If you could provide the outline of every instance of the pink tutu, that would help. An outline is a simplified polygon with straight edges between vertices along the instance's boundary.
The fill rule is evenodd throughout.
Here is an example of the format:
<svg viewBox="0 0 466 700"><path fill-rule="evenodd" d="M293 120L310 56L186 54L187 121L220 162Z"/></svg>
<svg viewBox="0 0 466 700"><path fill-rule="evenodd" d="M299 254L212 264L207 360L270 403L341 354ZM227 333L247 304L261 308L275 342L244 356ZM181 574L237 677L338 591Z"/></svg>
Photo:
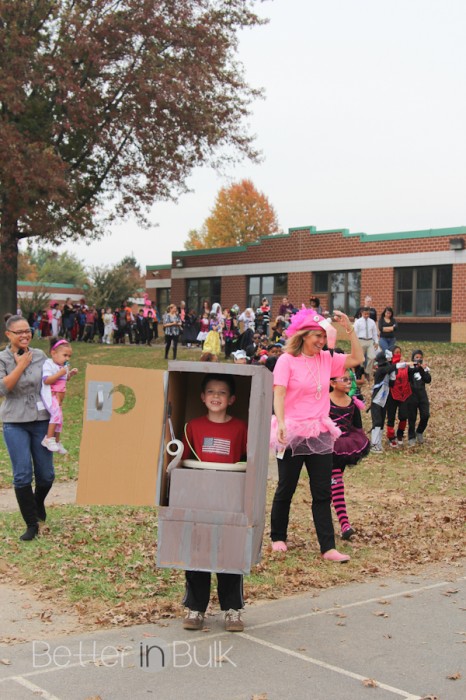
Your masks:
<svg viewBox="0 0 466 700"><path fill-rule="evenodd" d="M336 439L341 435L341 431L328 416L322 418L299 421L285 419L287 435L287 442L285 446L277 440L277 420L274 414L271 421L271 427L270 448L276 452L282 451L284 447L291 450L293 455L318 454L328 454L333 452L333 447Z"/></svg>

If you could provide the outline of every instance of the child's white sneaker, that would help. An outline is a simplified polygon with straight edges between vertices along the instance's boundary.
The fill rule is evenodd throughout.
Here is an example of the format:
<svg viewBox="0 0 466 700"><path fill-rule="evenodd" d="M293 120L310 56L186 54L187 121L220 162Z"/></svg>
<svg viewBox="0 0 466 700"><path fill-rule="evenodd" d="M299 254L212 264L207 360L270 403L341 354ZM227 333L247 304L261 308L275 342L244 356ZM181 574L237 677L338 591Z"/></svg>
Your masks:
<svg viewBox="0 0 466 700"><path fill-rule="evenodd" d="M68 452L64 447L61 442L57 442L59 443L56 443L57 447L57 452L60 454L64 455L68 454Z"/></svg>
<svg viewBox="0 0 466 700"><path fill-rule="evenodd" d="M41 443L42 445L52 452L59 452L59 447L54 436L49 438L45 436Z"/></svg>

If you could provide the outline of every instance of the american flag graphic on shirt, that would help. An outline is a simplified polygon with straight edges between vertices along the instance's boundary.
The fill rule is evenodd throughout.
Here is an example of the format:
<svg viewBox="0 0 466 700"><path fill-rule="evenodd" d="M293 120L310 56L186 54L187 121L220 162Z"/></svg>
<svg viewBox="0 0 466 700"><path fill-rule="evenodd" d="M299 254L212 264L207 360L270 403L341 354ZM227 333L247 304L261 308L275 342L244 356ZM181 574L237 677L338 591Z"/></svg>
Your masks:
<svg viewBox="0 0 466 700"><path fill-rule="evenodd" d="M202 450L203 453L211 454L226 455L230 455L230 448L231 440L214 437L204 437L203 441Z"/></svg>

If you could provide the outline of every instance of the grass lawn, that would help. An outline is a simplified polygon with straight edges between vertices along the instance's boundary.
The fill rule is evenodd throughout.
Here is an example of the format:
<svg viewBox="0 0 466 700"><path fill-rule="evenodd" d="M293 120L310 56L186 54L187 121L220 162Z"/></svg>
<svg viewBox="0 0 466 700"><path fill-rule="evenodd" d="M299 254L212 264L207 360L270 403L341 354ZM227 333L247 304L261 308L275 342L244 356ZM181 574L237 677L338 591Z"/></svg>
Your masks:
<svg viewBox="0 0 466 700"><path fill-rule="evenodd" d="M351 543L337 543L340 549L353 555L348 566L330 565L321 561L310 514L310 496L304 472L292 506L289 534L290 548L286 554L272 554L266 531L262 561L244 581L247 599L270 599L318 588L390 574L419 571L420 566L459 562L464 555L466 540L464 527L466 511L464 426L466 414L463 397L466 390L466 346L436 343L422 343L433 378L430 388L431 414L425 445L371 455L355 468L345 471L346 494L350 519L359 536ZM39 539L27 544L17 541L23 526L19 513L1 513L0 571L6 579L33 584L56 601L73 602L84 616L100 623L125 624L155 620L179 612L184 579L182 571L154 568L157 519L155 508L62 506L50 508L47 526ZM65 426L63 441L70 453L55 459L58 480L77 479L83 406L85 368L87 363L164 369L166 365L161 344L154 347L88 345L75 343L72 365L78 367L79 373L69 384L65 405ZM0 446L0 487L11 486L10 463L2 440ZM199 351L180 349L179 359L199 359ZM268 513L274 489L274 481L268 484ZM403 343L406 357L415 348L413 343ZM364 418L365 428L370 429L370 419L367 413ZM35 344L45 348L45 340Z"/></svg>

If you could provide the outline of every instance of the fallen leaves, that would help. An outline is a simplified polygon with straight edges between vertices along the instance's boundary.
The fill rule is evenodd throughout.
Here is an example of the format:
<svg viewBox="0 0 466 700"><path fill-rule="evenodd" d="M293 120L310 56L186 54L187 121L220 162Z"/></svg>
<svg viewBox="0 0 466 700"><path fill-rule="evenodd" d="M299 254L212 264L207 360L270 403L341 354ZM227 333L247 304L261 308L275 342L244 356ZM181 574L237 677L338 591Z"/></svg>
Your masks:
<svg viewBox="0 0 466 700"><path fill-rule="evenodd" d="M447 676L447 679L452 680L458 680L462 678L461 673L457 672L453 674Z"/></svg>
<svg viewBox="0 0 466 700"><path fill-rule="evenodd" d="M48 609L43 611L40 614L40 620L43 622L50 623L52 619L53 614L52 610Z"/></svg>
<svg viewBox="0 0 466 700"><path fill-rule="evenodd" d="M425 344L436 385L430 390L431 416L426 435L426 445L410 451L406 448L385 453L377 464L370 455L345 476L349 513L358 531L358 540L341 546L353 556L349 567L322 567L310 511L309 485L306 478L301 479L292 504L289 531L290 549L283 558L273 557L266 536L261 562L245 580L246 598L250 600L270 600L345 584L389 576L419 574L423 565L455 564L463 559L466 546L464 538L465 500L462 492L464 455L460 437L464 429L464 411L454 398L454 372L463 366L464 348ZM16 588L39 582L42 592L46 587L53 602L47 602L42 620L50 628L56 621L60 607L65 606L85 624L113 627L152 623L162 627L168 620L180 615L184 575L182 571L159 570L155 566L157 516L153 508L54 506L48 533L39 539L34 548L20 547L17 538L18 513L0 514L0 527L5 535L0 543L0 573L7 574ZM389 602L382 598L376 602L374 615L386 619ZM462 609L454 582L442 592ZM269 480L267 522L276 482ZM369 429L370 415L364 414L365 430ZM344 618L337 616L336 624L344 625ZM413 348L407 343L406 352Z"/></svg>
<svg viewBox="0 0 466 700"><path fill-rule="evenodd" d="M364 679L362 682L362 684L366 687L374 687L372 688L378 687L378 682L377 684L376 680L372 679L368 678L370 679Z"/></svg>
<svg viewBox="0 0 466 700"><path fill-rule="evenodd" d="M9 573L11 567L10 566L7 562L2 559L0 559L0 573Z"/></svg>
<svg viewBox="0 0 466 700"><path fill-rule="evenodd" d="M448 589L441 594L447 597L450 597L455 594L459 592L459 589Z"/></svg>

